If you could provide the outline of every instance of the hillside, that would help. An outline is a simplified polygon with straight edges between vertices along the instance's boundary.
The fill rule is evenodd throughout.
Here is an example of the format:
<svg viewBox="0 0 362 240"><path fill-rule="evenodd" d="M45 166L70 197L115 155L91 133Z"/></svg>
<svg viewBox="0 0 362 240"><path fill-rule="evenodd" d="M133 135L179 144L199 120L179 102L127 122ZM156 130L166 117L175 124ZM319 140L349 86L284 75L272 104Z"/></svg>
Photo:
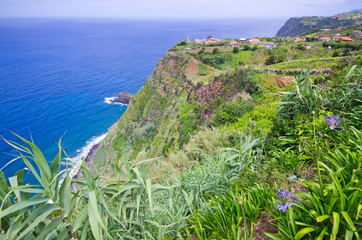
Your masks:
<svg viewBox="0 0 362 240"><path fill-rule="evenodd" d="M139 91L131 100L126 112L111 128L95 155L90 170L84 161L80 167L83 174L82 179L75 179L69 166L70 159L65 153L60 140L59 152L51 162L32 141L19 138L20 144L9 141L27 167L8 179L0 170L0 199L2 203L0 211L0 239L120 239L187 240L292 239L361 239L362 227L362 105L362 53L361 40L356 39L353 43L340 40L317 42L310 38L308 44L295 41L289 38L266 38L237 40L208 38L198 41L180 41L160 59L153 72ZM39 183L35 185L23 184L24 174L33 174ZM347 29L346 34L354 29Z"/></svg>
<svg viewBox="0 0 362 240"><path fill-rule="evenodd" d="M362 12L353 11L353 12L344 13L338 14L334 16L328 17L316 16L294 17L290 18L278 31L275 37L293 37L301 35L305 32L313 30L328 29L339 27L354 25L360 25L362 21Z"/></svg>
<svg viewBox="0 0 362 240"><path fill-rule="evenodd" d="M326 76L354 62L358 62L357 58L361 53L359 42L349 45L352 49L345 55L341 54L335 55L340 48L346 48L345 44L336 44L336 51L332 51L324 44L315 42L309 50L302 45L289 40L271 39L279 42L276 47L270 48L264 46L271 42L261 38L260 46L241 42L235 53L235 48L229 45L230 40L223 40L219 42L205 45L191 41L190 43L181 42L177 44L160 59L152 74L146 81L141 90L132 98L127 110L118 122L109 129L107 136L94 156L94 170L103 170L109 172L105 176L112 177L112 164L116 161L123 158L138 162L145 159L158 158L157 171L161 171L161 175L170 177L188 167L195 157L181 164L176 159L183 157L184 151L192 155L188 150L194 139L204 128L217 127L233 123L245 113L254 107L258 101L258 89L267 88L273 92L279 86L284 86L291 81L293 74L311 67L311 74ZM230 142L225 142L221 145L225 147L230 146ZM155 172L150 175L157 177Z"/></svg>
<svg viewBox="0 0 362 240"><path fill-rule="evenodd" d="M191 135L209 122L211 116L215 110L231 101L251 101L250 93L256 91L256 85L247 74L249 70L241 68L237 70L222 71L206 65L191 55L170 51L159 61L151 77L146 80L143 87L132 99L127 110L118 122L109 129L109 134L97 152L94 158L94 163L104 166L104 157L109 163L113 163L115 159L125 156L129 159L133 159L137 161L155 157L166 157L170 151L179 150L187 143Z"/></svg>

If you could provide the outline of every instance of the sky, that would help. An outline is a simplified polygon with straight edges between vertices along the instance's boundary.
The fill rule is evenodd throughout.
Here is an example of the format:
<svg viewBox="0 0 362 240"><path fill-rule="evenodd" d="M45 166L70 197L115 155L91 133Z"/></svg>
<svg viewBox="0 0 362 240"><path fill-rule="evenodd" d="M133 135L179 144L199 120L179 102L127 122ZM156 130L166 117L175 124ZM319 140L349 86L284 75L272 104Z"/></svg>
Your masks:
<svg viewBox="0 0 362 240"><path fill-rule="evenodd" d="M235 18L266 17L284 18L315 15L322 16L329 16L339 13L362 8L362 4L360 0L0 0L0 17L58 17L117 18L164 19L212 19Z"/></svg>

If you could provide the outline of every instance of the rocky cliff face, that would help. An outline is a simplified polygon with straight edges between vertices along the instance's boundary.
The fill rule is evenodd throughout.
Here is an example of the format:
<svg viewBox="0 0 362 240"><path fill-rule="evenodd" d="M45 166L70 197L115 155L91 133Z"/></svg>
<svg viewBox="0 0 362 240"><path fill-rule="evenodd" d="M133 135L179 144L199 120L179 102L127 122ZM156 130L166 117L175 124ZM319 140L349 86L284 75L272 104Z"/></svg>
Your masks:
<svg viewBox="0 0 362 240"><path fill-rule="evenodd" d="M346 26L355 24L357 20L349 19L342 19L340 20L334 17L321 17L315 16L313 17L303 17L297 18L299 17L290 18L279 30L276 35L276 37L294 37L302 34L313 29L318 30L322 28L332 28L342 26Z"/></svg>
<svg viewBox="0 0 362 240"><path fill-rule="evenodd" d="M109 100L113 103L119 103L128 105L130 101L133 96L133 94L126 92L120 92L117 97L111 100Z"/></svg>
<svg viewBox="0 0 362 240"><path fill-rule="evenodd" d="M224 71L212 69L208 75L199 75L198 61L188 54L168 52L157 64L151 77L147 79L144 85L140 90L131 100L128 108L119 121L109 129L108 135L101 145L94 158L94 163L100 167L104 162L110 163L124 156L131 160L142 160L154 157L165 156L170 149L180 149L188 140L190 135L196 131L212 114L215 108L224 102L229 101L241 91L245 94L253 90L253 84L244 79L243 70L234 71L230 70Z"/></svg>

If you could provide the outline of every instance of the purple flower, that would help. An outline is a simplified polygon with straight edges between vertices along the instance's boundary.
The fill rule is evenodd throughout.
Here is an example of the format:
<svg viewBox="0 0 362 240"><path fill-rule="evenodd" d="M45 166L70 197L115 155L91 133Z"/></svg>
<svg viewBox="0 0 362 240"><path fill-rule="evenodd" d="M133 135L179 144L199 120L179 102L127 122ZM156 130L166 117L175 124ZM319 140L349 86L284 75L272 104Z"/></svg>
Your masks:
<svg viewBox="0 0 362 240"><path fill-rule="evenodd" d="M316 132L316 134L318 137L322 137L322 136L321 132Z"/></svg>
<svg viewBox="0 0 362 240"><path fill-rule="evenodd" d="M285 212L287 210L288 206L287 204L283 202L283 203L276 206L278 210L284 211Z"/></svg>
<svg viewBox="0 0 362 240"><path fill-rule="evenodd" d="M327 125L328 125L331 130L333 130L337 128L343 129L343 127L338 127L338 125L342 122L337 120L339 120L339 117L335 116L331 116L329 117L325 116L325 121Z"/></svg>
<svg viewBox="0 0 362 240"><path fill-rule="evenodd" d="M292 205L297 199L293 194L292 192L288 192L287 190L283 189L279 190L278 188L277 190L277 194L276 196L278 205L276 206L278 210L284 211L284 212L286 211L288 207L292 207Z"/></svg>
<svg viewBox="0 0 362 240"><path fill-rule="evenodd" d="M213 210L211 206L209 207L208 208L208 204L204 203L202 205L202 209L205 210L206 210L205 207L211 210L212 213L213 211Z"/></svg>

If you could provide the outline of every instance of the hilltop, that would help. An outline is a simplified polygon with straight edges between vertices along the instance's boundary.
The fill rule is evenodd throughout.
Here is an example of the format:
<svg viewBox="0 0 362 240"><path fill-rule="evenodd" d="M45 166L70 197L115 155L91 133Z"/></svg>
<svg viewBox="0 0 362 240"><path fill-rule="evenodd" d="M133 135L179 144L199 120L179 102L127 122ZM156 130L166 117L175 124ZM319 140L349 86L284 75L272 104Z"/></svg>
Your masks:
<svg viewBox="0 0 362 240"><path fill-rule="evenodd" d="M321 29L329 29L339 27L352 26L352 25L356 26L360 26L362 22L362 11L354 10L350 12L342 13L330 17L316 16L293 17L288 20L277 32L276 37L294 37L302 34L308 31L317 31Z"/></svg>

